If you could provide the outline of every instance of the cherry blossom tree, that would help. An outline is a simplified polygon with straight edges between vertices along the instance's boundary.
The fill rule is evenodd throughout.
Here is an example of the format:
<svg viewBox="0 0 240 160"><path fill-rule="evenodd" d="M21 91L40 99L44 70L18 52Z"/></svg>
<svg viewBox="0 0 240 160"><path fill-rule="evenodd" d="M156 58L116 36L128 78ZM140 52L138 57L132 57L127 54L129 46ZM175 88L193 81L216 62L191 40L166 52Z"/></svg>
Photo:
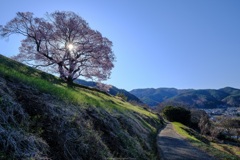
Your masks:
<svg viewBox="0 0 240 160"><path fill-rule="evenodd" d="M112 42L102 36L100 32L91 29L86 21L73 12L57 11L50 14L47 12L46 17L42 18L34 17L33 13L29 12L18 12L15 18L10 21L4 26L0 26L0 37L8 37L13 34L20 34L26 38L22 41L19 49L20 53L14 57L17 60L31 65L37 67L45 67L59 73L61 79L71 83L80 76L100 81L108 79L111 73L111 70L114 66L115 57L112 51Z"/></svg>

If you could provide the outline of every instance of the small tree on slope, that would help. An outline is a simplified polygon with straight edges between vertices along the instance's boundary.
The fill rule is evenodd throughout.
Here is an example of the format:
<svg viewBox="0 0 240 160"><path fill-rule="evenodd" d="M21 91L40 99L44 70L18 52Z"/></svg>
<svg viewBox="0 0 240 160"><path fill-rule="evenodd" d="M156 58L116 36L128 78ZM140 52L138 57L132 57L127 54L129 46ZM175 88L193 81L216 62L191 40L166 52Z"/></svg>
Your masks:
<svg viewBox="0 0 240 160"><path fill-rule="evenodd" d="M15 59L29 64L36 67L46 67L59 74L61 78L69 83L71 83L80 76L92 79L96 79L99 81L108 79L111 73L111 69L114 67L113 62L115 57L111 49L112 45L111 41L104 37L97 31L92 30L88 25L86 21L76 14L72 12L61 12L57 11L47 15L46 18L40 18L34 17L33 13L29 12L18 12L16 17L10 21L4 26L0 26L0 36L4 37L8 37L13 34L20 34L26 37L21 43L20 52L17 56L14 57Z"/></svg>
<svg viewBox="0 0 240 160"><path fill-rule="evenodd" d="M168 120L172 122L179 122L184 124L187 125L189 124L191 116L191 112L188 110L182 107L166 106L162 111L164 117Z"/></svg>

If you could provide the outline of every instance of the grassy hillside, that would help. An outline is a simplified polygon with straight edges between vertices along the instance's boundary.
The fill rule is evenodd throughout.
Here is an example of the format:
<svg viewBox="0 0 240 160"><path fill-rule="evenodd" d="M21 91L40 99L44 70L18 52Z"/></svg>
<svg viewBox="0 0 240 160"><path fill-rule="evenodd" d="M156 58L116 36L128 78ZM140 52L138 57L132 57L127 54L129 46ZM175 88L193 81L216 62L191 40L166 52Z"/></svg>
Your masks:
<svg viewBox="0 0 240 160"><path fill-rule="evenodd" d="M218 159L225 160L238 160L240 157L240 148L236 146L228 144L224 144L214 143L209 141L198 133L190 128L182 124L177 122L174 122L172 123L175 131L180 135L188 140L192 145L197 147L206 152L214 157Z"/></svg>
<svg viewBox="0 0 240 160"><path fill-rule="evenodd" d="M125 97L126 95L126 100L129 102L134 102L139 104L143 104L143 102L138 98L132 94L127 91L123 89L120 89L114 86L111 86L111 87L108 92L110 94L115 96L120 93L124 94ZM96 82L81 80L82 79L78 79L74 81L76 82L75 83L86 86L90 87L97 88L97 84Z"/></svg>
<svg viewBox="0 0 240 160"><path fill-rule="evenodd" d="M90 89L77 85L69 86L59 79L53 76L26 66L0 55L0 118L2 123L0 125L0 157L3 159L41 159L47 158L54 159L96 159L119 158L154 159L158 159L155 141L157 130L161 125L161 121L157 115L141 108L130 104L122 100L95 90Z"/></svg>

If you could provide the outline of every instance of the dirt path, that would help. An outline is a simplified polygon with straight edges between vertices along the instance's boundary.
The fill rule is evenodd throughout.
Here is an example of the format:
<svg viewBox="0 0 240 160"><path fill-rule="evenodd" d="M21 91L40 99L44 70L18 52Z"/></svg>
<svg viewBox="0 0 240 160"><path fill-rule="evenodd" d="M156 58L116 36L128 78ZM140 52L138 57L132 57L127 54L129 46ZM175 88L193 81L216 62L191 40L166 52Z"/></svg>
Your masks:
<svg viewBox="0 0 240 160"><path fill-rule="evenodd" d="M168 123L165 128L162 129L158 136L158 145L162 159L165 160L214 160L214 159L202 151L192 146L187 142L173 130L171 123Z"/></svg>

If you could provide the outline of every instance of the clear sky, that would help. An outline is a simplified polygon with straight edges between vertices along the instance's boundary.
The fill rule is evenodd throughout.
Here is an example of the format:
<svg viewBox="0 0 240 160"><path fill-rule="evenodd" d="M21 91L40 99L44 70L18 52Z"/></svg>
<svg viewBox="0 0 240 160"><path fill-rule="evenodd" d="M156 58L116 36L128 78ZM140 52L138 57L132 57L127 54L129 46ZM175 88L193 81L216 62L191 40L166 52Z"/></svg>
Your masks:
<svg viewBox="0 0 240 160"><path fill-rule="evenodd" d="M164 87L187 88L201 89L212 88L216 89L228 86L240 88L240 0L138 0L39 0L1 0L0 9L0 25L3 25L14 17L18 11L28 11L33 12L36 16L43 17L46 12L61 11L72 11L77 13L87 21L92 29L100 31L103 35L113 42L113 50L117 58L111 77L106 83L114 85L119 88L129 90L137 88L153 88ZM8 56L17 55L20 44L21 36L13 36L8 40L0 39L0 54Z"/></svg>

